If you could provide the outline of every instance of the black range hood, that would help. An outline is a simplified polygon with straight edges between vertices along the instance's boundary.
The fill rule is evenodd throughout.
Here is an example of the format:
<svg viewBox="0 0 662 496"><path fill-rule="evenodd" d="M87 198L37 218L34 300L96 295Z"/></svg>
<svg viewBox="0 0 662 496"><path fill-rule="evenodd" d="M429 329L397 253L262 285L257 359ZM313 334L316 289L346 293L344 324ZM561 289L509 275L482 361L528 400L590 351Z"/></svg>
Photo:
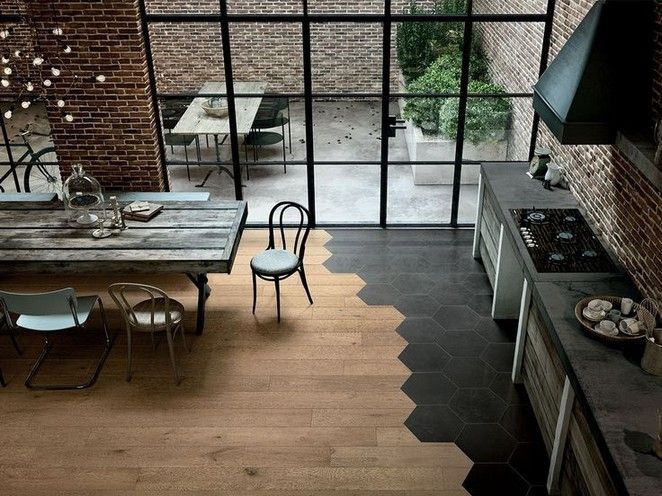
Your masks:
<svg viewBox="0 0 662 496"><path fill-rule="evenodd" d="M611 144L615 142L617 128L644 128L650 125L651 113L654 0L598 0L534 86L533 107L551 131L562 144Z"/></svg>

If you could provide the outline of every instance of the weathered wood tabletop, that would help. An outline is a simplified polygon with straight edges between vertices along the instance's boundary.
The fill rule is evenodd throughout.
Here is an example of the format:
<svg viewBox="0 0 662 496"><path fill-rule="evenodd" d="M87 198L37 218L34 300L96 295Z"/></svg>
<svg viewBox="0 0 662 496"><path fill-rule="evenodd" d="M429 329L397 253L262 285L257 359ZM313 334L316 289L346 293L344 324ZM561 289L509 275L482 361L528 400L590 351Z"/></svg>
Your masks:
<svg viewBox="0 0 662 496"><path fill-rule="evenodd" d="M230 133L228 117L221 118L209 116L200 106L211 97L196 97L191 103L176 125L172 132L179 134L191 134L226 135ZM237 97L236 104L237 134L244 135L249 133L261 102L262 97ZM265 93L268 83L260 82L234 82L234 93L257 94ZM206 82L198 93L226 93L226 87L224 82Z"/></svg>
<svg viewBox="0 0 662 496"><path fill-rule="evenodd" d="M231 271L247 215L247 203L238 201L202 201L198 202L161 202L165 208L149 222L127 221L128 229L106 239L96 239L90 234L94 227L72 226L68 224L63 206L59 203L17 203L0 202L0 273L31 272L35 273L136 272L146 273L163 272L187 274L199 290L198 305L198 331L201 332L204 324L204 302L208 294L207 273L227 273Z"/></svg>

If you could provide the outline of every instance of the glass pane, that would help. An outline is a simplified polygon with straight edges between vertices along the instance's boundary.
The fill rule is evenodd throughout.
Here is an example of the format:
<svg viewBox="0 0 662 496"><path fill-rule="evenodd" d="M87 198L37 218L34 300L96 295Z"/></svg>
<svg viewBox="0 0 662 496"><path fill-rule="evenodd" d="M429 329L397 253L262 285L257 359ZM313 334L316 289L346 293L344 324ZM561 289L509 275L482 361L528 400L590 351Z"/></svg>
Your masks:
<svg viewBox="0 0 662 496"><path fill-rule="evenodd" d="M260 81L268 83L268 93L304 93L303 76L302 33L301 25L297 23L239 23L230 25L230 32L233 74L235 81Z"/></svg>
<svg viewBox="0 0 662 496"><path fill-rule="evenodd" d="M483 22L474 24L469 93L532 93L532 87L538 79L544 30L544 23L488 23Z"/></svg>
<svg viewBox="0 0 662 496"><path fill-rule="evenodd" d="M352 2L338 2L338 0L308 0L308 12L312 14L352 14L356 13L367 14L380 14L384 13L384 4L383 0L361 0L352 5Z"/></svg>
<svg viewBox="0 0 662 496"><path fill-rule="evenodd" d="M220 5L218 0L197 0L193 2L189 0L145 0L146 12L149 14L220 14Z"/></svg>
<svg viewBox="0 0 662 496"><path fill-rule="evenodd" d="M475 0L473 3L473 12L477 14L522 14L545 13L547 8L548 0L519 0L515 2L510 2L502 0Z"/></svg>
<svg viewBox="0 0 662 496"><path fill-rule="evenodd" d="M478 181L480 166L479 164L469 164L465 163L462 165L461 178L461 183L458 210L458 223L463 224L471 224L475 223L476 217L478 187Z"/></svg>
<svg viewBox="0 0 662 496"><path fill-rule="evenodd" d="M335 165L315 165L316 207L318 224L379 224L379 207L380 167L376 165L367 165L347 164Z"/></svg>
<svg viewBox="0 0 662 496"><path fill-rule="evenodd" d="M197 92L207 81L224 81L224 74L220 26L216 23L153 23L148 26L152 50L158 93L191 92Z"/></svg>
<svg viewBox="0 0 662 496"><path fill-rule="evenodd" d="M463 158L467 160L488 161L509 161L528 160L530 142L533 120L532 98L519 98L497 97L486 98L469 97L467 103L467 109Z"/></svg>
<svg viewBox="0 0 662 496"><path fill-rule="evenodd" d="M397 130L395 138L391 138L389 145L389 160L395 160L406 155L402 160L408 160L414 162L439 162L454 161L455 157L459 98L441 98L409 97L399 99L397 108L393 109L397 116L405 120L405 124L397 124L406 126L406 130Z"/></svg>
<svg viewBox="0 0 662 496"><path fill-rule="evenodd" d="M381 104L379 99L367 99L359 100L338 98L333 100L316 100L313 104L313 109L315 145L315 161L324 161L353 162L358 161L379 161L381 156Z"/></svg>
<svg viewBox="0 0 662 496"><path fill-rule="evenodd" d="M266 2L263 0L227 0L228 14L263 14L267 15L272 14L303 14L303 4L302 0L272 1ZM259 36L259 33L253 33L254 35Z"/></svg>
<svg viewBox="0 0 662 496"><path fill-rule="evenodd" d="M452 200L453 164L427 164L389 165L387 223L392 224L444 224L450 222L450 217ZM422 182L427 177L435 179L432 183Z"/></svg>
<svg viewBox="0 0 662 496"><path fill-rule="evenodd" d="M311 51L313 92L318 93L338 92L361 93L372 92L381 94L382 86L382 25L374 23L316 23L311 25Z"/></svg>

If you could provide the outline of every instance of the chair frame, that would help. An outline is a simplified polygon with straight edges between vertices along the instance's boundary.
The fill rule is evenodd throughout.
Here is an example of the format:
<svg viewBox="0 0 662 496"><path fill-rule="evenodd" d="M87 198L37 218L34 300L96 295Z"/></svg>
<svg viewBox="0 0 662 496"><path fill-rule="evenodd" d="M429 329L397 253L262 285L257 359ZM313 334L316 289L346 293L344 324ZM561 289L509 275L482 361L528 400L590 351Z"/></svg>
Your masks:
<svg viewBox="0 0 662 496"><path fill-rule="evenodd" d="M280 208L280 213L278 221L278 228L280 232L280 242L283 250L287 250L287 246L285 234L284 217L285 212L291 208L299 212L300 219L294 240L293 252L298 257L299 261L296 267L290 271L282 274L273 275L260 273L251 266L253 290L253 305L252 312L255 314L257 300L257 278L270 282L274 282L275 286L277 305L277 318L280 323L281 310L280 299L280 281L284 280L298 272L304 288L309 302L312 306L313 300L307 282L304 265L304 259L306 244L311 228L311 224L309 211L301 205L295 202L288 201L284 201L276 204L272 209L269 216L269 238L266 250L276 249L276 239L274 231L274 217Z"/></svg>
<svg viewBox="0 0 662 496"><path fill-rule="evenodd" d="M24 354L18 343L15 335L12 329L7 325L7 333L9 336L15 349L19 355ZM0 387L6 387L7 385L2 372L2 370L0 367ZM6 317L3 311L0 315L0 328L4 325L6 321Z"/></svg>
<svg viewBox="0 0 662 496"><path fill-rule="evenodd" d="M96 383L105 362L111 350L114 339L109 335L106 314L100 297L96 294L94 305L98 305L104 330L105 342L104 350L91 376L85 383L75 384L34 385L33 380L46 359L53 346L53 340L49 339L50 335L73 330L80 330L85 329L86 322L82 324L79 322L75 296L67 298L69 306L75 326L71 327L52 331L39 331L19 326L17 326L11 317L11 313L2 297L0 295L0 309L3 313L8 328L12 331L23 330L27 332L45 334L45 341L41 352L36 361L33 365L24 383L28 389L39 390L77 390L89 388Z"/></svg>
<svg viewBox="0 0 662 496"><path fill-rule="evenodd" d="M130 383L132 376L132 331L149 333L152 340L153 349L156 349L154 334L164 332L167 340L175 384L180 385L182 378L176 364L174 345L174 340L178 331L181 333L185 349L190 352L185 335L183 319L178 322L172 322L170 303L171 299L167 293L159 288L149 285L134 283L116 283L109 286L108 291L111 297L121 311L127 331L127 369L126 380ZM125 295L127 289L148 295L151 309L151 321L149 325L139 325L134 310L135 305L131 305ZM155 325L156 299L163 299L165 303L164 307L165 327Z"/></svg>

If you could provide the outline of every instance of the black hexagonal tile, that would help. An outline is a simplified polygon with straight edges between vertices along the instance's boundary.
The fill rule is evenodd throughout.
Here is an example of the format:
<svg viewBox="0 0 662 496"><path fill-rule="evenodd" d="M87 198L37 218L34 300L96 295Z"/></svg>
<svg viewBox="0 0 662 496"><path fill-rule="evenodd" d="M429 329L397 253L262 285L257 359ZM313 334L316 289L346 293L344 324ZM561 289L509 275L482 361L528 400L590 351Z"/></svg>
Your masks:
<svg viewBox="0 0 662 496"><path fill-rule="evenodd" d="M478 358L474 357L452 357L447 363L444 368L444 372L458 387L488 387L492 382L497 373Z"/></svg>
<svg viewBox="0 0 662 496"><path fill-rule="evenodd" d="M491 295L472 295L471 299L468 301L468 305L478 314L482 317L491 317L493 296Z"/></svg>
<svg viewBox="0 0 662 496"><path fill-rule="evenodd" d="M450 283L446 281L442 281L433 286L428 294L432 297L439 303L443 305L465 305L470 299L471 295L462 284Z"/></svg>
<svg viewBox="0 0 662 496"><path fill-rule="evenodd" d="M473 329L476 325L479 319L478 315L466 305L441 305L434 315L434 319L442 325L447 330L452 330Z"/></svg>
<svg viewBox="0 0 662 496"><path fill-rule="evenodd" d="M399 334L410 343L434 343L439 335L443 333L443 329L436 321L431 318L427 317L422 318L418 317L407 317L400 325L397 329L398 334Z"/></svg>
<svg viewBox="0 0 662 496"><path fill-rule="evenodd" d="M497 424L491 423L485 424L467 424L458 438L457 437L456 443L473 462L507 462L511 456L517 444L515 440Z"/></svg>
<svg viewBox="0 0 662 496"><path fill-rule="evenodd" d="M528 404L518 404L508 406L499 423L508 432L516 439L521 442L533 442L539 440L541 435L531 406Z"/></svg>
<svg viewBox="0 0 662 496"><path fill-rule="evenodd" d="M437 307L438 307L438 303L428 296L426 295L401 295L394 304L397 310L407 317L414 317L416 316L421 317L430 316L434 314Z"/></svg>
<svg viewBox="0 0 662 496"><path fill-rule="evenodd" d="M356 273L365 263L361 256L349 254L335 254L327 260L323 264L329 271L337 273Z"/></svg>
<svg viewBox="0 0 662 496"><path fill-rule="evenodd" d="M529 484L516 473L511 467L506 464L500 463L481 463L473 465L462 486L473 496L493 496L497 495L518 496L526 496L529 489Z"/></svg>
<svg viewBox="0 0 662 496"><path fill-rule="evenodd" d="M368 284L389 284L393 278L393 274L390 272L385 270L383 266L379 266L379 268L374 268L374 269L363 266L365 267L356 273L360 278Z"/></svg>
<svg viewBox="0 0 662 496"><path fill-rule="evenodd" d="M357 295L366 303L370 305L390 305L394 303L401 294L389 284L369 284L360 290Z"/></svg>
<svg viewBox="0 0 662 496"><path fill-rule="evenodd" d="M447 352L452 356L464 357L479 356L488 343L479 335L472 331L446 331L438 336L437 343Z"/></svg>
<svg viewBox="0 0 662 496"><path fill-rule="evenodd" d="M506 404L488 389L468 389L460 388L450 401L450 407L464 422L471 423L477 423L498 422L506 409Z"/></svg>
<svg viewBox="0 0 662 496"><path fill-rule="evenodd" d="M484 317L479 320L476 325L474 330L489 342L502 343L510 343L515 342L517 331L517 321L505 320L494 320L490 317Z"/></svg>
<svg viewBox="0 0 662 496"><path fill-rule="evenodd" d="M391 255L390 267L393 272L425 272L430 266L429 262L426 259L419 255L405 255L400 251L397 252L392 254Z"/></svg>
<svg viewBox="0 0 662 496"><path fill-rule="evenodd" d="M438 405L430 405L426 406L417 406L404 423L410 431L422 442L453 442L457 437L462 429L463 425L462 421L450 410L448 406Z"/></svg>
<svg viewBox="0 0 662 496"><path fill-rule="evenodd" d="M516 470L521 476L531 484L536 485L541 485L546 483L549 466L549 458L542 442L535 442L533 443L521 443L517 445L509 462L510 466Z"/></svg>
<svg viewBox="0 0 662 496"><path fill-rule="evenodd" d="M489 295L493 294L492 287L486 273L475 273L473 274L469 274L465 279L464 284L465 288L473 294L478 295Z"/></svg>
<svg viewBox="0 0 662 496"><path fill-rule="evenodd" d="M523 385L521 384L513 384L510 371L506 373L497 373L490 385L490 389L507 403L510 404L524 404L528 402L527 395Z"/></svg>
<svg viewBox="0 0 662 496"><path fill-rule="evenodd" d="M418 405L424 405L447 404L453 395L457 391L457 387L442 373L427 372L429 373L415 373L410 376L401 389Z"/></svg>
<svg viewBox="0 0 662 496"><path fill-rule="evenodd" d="M450 356L436 344L408 344L399 356L399 358L408 368L414 372L441 372L445 364L450 360Z"/></svg>
<svg viewBox="0 0 662 496"><path fill-rule="evenodd" d="M434 282L424 273L403 273L396 276L391 284L395 288L403 294L417 295L418 294L427 294L434 285Z"/></svg>
<svg viewBox="0 0 662 496"><path fill-rule="evenodd" d="M514 343L490 343L486 348L481 355L482 360L499 372L507 372L512 370L515 345Z"/></svg>

